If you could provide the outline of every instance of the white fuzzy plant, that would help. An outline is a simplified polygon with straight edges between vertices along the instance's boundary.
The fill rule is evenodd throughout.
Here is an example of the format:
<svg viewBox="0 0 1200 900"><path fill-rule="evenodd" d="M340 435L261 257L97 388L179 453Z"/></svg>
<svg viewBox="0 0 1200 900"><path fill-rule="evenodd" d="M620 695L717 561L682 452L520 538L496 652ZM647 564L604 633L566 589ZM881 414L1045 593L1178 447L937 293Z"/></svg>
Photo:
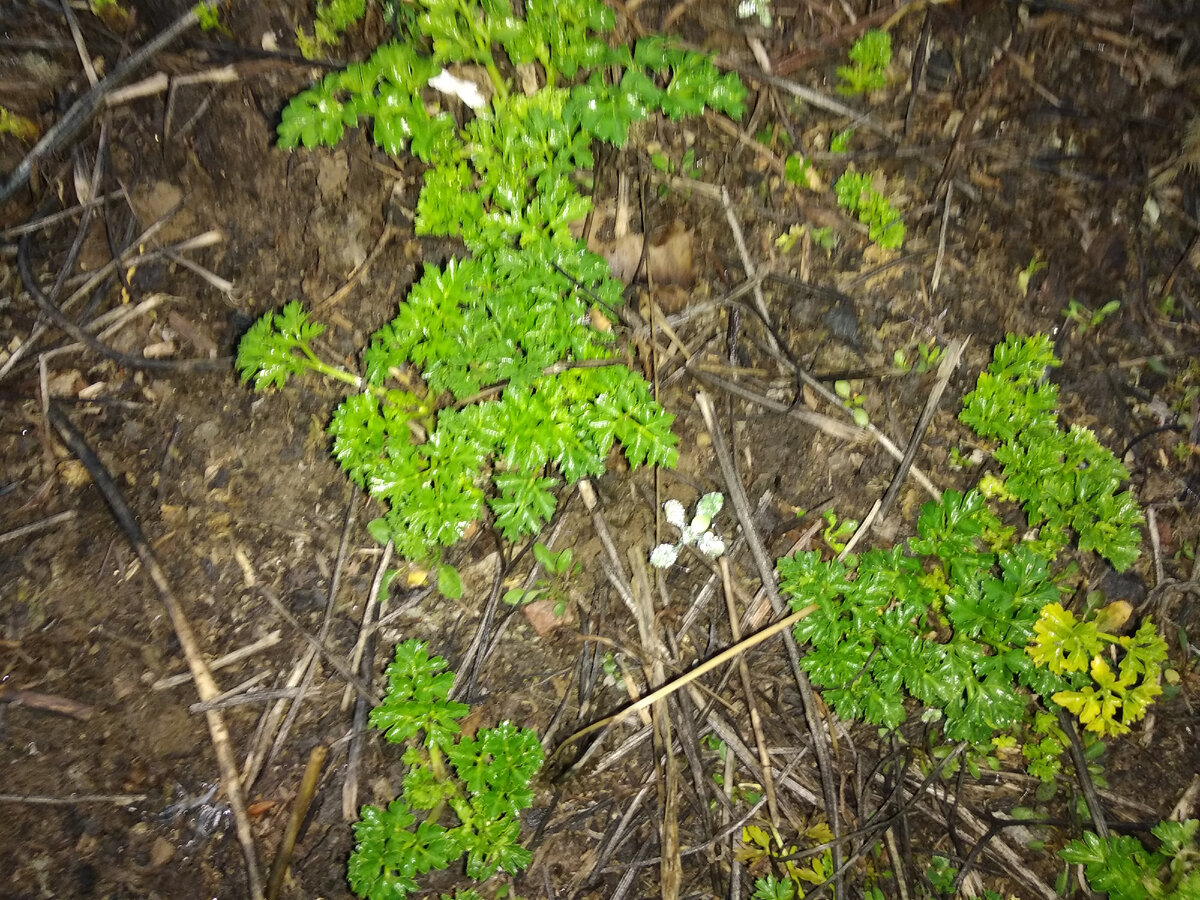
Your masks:
<svg viewBox="0 0 1200 900"><path fill-rule="evenodd" d="M725 543L710 528L712 520L723 507L724 499L721 493L714 492L703 495L697 503L695 514L688 523L685 508L679 501L669 500L663 504L665 520L681 532L680 540L673 544L663 543L654 548L650 556L651 565L658 568L668 568L676 563L680 551L684 546L693 545L702 553L711 558L717 558L725 552Z"/></svg>
<svg viewBox="0 0 1200 900"><path fill-rule="evenodd" d="M746 19L756 15L762 27L768 29L772 27L772 20L770 4L770 0L741 0L736 9L738 19Z"/></svg>

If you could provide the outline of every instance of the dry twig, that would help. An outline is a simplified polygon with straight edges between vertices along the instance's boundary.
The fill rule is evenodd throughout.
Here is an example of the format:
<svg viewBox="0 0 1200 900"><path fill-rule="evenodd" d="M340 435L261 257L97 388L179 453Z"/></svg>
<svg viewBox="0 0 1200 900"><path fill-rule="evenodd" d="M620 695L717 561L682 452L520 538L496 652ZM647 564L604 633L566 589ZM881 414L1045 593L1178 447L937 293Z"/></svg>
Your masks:
<svg viewBox="0 0 1200 900"><path fill-rule="evenodd" d="M104 497L120 527L149 575L165 608L189 667L201 701L209 701L221 693L203 656L189 620L174 595L163 571L119 489L99 459L57 404L50 404L49 420L65 443L87 469L94 483ZM263 891L253 836L246 808L242 782L239 776L231 739L220 710L210 709L205 714L221 775L221 781L234 816L237 835L245 859L249 892L252 900L259 900Z"/></svg>

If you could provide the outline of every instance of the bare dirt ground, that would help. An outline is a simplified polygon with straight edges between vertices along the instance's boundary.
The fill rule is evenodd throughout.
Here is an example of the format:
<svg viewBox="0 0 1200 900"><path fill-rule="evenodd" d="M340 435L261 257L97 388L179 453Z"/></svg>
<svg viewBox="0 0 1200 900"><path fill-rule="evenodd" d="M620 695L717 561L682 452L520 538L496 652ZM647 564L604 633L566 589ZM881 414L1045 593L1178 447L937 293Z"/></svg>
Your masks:
<svg viewBox="0 0 1200 900"><path fill-rule="evenodd" d="M423 265L457 251L386 227L413 189L414 163L389 159L356 130L335 150L287 153L272 145L280 107L318 71L286 48L312 9L271 0L235 6L225 35L190 31L153 56L133 80L162 72L170 88L107 106L43 160L0 213L0 897L244 897L248 881L202 710L163 603L100 496L44 414L53 397L114 476L210 661L263 640L261 648L215 673L242 700L223 709L240 766L254 747L265 760L246 792L258 860L269 866L312 748L329 753L282 895L343 898L351 832L342 810L352 719L333 663L350 656L381 553L363 527L376 514L330 459L324 427L339 395L312 381L260 396L238 383L227 357L255 317L299 297L331 325L324 347L352 367L367 334L386 321ZM818 379L852 378L877 426L903 447L936 376L894 368L893 353L971 339L916 461L942 489L967 483L946 461L968 437L954 419L959 400L1006 332L1056 334L1065 419L1092 428L1127 464L1139 502L1155 515L1134 569L1103 587L1159 622L1183 681L1145 724L1103 756L1104 800L1112 819L1143 825L1167 817L1197 775L1194 554L1200 542L1200 18L1190 2L803 2L776 6L771 30L736 19L732 2L638 6L636 21L716 52L752 89L746 121L650 122L598 168L596 206L611 209L620 172L645 203L633 227L656 232L680 221L694 236L693 287L656 298L684 302L655 350L662 399L682 436L678 471L629 474L619 463L594 486L621 555L655 545L655 499L726 490L694 394L710 393L770 553L787 553L828 508L860 520L888 486L897 465L875 442L835 436L720 386L732 382L788 407L796 386L750 314L733 330L724 297L748 276L729 223L736 220L781 342ZM421 637L448 658L482 723L510 719L538 730L549 745L628 702L622 678L639 682L636 626L604 576L594 520L571 494L553 533L583 564L562 626L540 635L519 611L486 608L500 556L486 531L455 551L468 591L453 603L397 578L369 670L379 675L396 640ZM839 725L835 753L845 829L867 820L890 795L888 840L856 845L845 896L932 896L926 873L935 852L971 869L965 888L1038 898L1062 871L1052 853L1076 832L1073 782L1042 806L1062 827L986 829L1017 807L1038 805L1018 760L977 780L962 775L921 787L916 760L932 738L916 718L895 736ZM585 775L541 786L524 834L535 861L513 888L522 897L659 896L662 813L648 732L635 720L609 737ZM0 105L48 130L89 86L60 5L0 1ZM742 785L760 780L702 741L677 815L685 897L742 896L770 863L734 859L745 796L725 814L712 789L714 772ZM782 648L771 642L748 654L791 844L811 846L803 831L825 821L809 732ZM681 671L728 642L728 622L708 570L695 564L663 582L656 620ZM847 165L873 171L909 229L901 252L881 253L836 205L829 184ZM41 317L17 265L22 254L34 280L82 326L113 310L126 316L104 343L123 354L218 360L212 371L130 367L80 345ZM128 31L77 9L80 39L103 72L162 31L180 10L134 2ZM834 71L863 30L889 22L896 52L887 88L850 100L836 94ZM357 766L358 802L384 802L398 791L399 753L372 734ZM741 691L718 670L704 682L736 734L755 747ZM910 483L881 529L886 543L908 533L924 493ZM824 182L813 192L783 179L783 158L803 150ZM693 149L695 187L667 181L650 162L653 144L678 165ZM299 679L308 691L293 704L278 699L311 647L296 625L328 648ZM800 224L832 226L838 242L828 253L804 236L786 250L775 239ZM740 543L731 558L747 598L759 588L755 563ZM15 172L31 143L0 135L0 173ZM339 50L351 58L384 35L374 15ZM780 79L813 92L807 103L761 77L765 60ZM827 153L831 134L855 127L848 155ZM460 882L452 870L429 885L449 892ZM1121 306L1094 326L1087 318L1113 300ZM102 197L85 224L79 202ZM704 362L684 367L680 344ZM503 577L526 575L527 557Z"/></svg>

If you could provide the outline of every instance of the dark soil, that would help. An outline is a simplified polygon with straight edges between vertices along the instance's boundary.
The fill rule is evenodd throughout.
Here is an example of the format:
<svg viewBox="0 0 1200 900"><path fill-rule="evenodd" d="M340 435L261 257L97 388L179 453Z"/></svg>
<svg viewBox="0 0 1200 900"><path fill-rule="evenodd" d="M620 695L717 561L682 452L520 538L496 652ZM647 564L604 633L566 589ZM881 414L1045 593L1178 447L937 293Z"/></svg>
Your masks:
<svg viewBox="0 0 1200 900"><path fill-rule="evenodd" d="M290 52L263 51L268 36L286 49L312 12L274 0L235 6L225 36L191 32L159 53L134 79L164 72L174 87L114 106L37 166L29 185L0 207L0 842L0 897L239 897L247 893L244 863L193 683L158 684L188 670L159 596L100 495L43 415L48 390L113 474L211 661L278 631L278 642L215 674L223 689L255 679L243 703L224 710L241 763L274 701L254 694L282 688L309 645L268 600L264 587L340 660L350 656L380 555L364 526L376 514L330 459L324 427L340 394L312 379L260 396L238 383L230 363L213 372L133 371L46 328L16 269L21 226L78 204L102 147L98 193L111 194L81 235L78 209L34 231L25 251L43 292L64 276L59 302L116 253L153 251L216 229L216 243L121 268L67 310L77 322L154 299L105 343L135 356L166 341L177 359L229 357L250 321L294 297L319 306L369 257L390 222L399 229L344 299L322 305L324 351L352 366L368 334L388 319L421 268L459 250L412 236L401 211L415 199L417 167L382 154L360 128L334 150L287 153L272 146L280 108L319 71ZM728 190L779 339L819 379L852 378L874 423L904 447L936 376L894 369L893 353L970 338L964 359L916 460L940 488L966 486L978 475L949 468L950 448L972 446L954 417L959 401L1006 332L1056 334L1065 420L1092 428L1127 463L1138 500L1153 515L1141 558L1124 577L1088 569L1085 587L1130 600L1168 636L1180 682L1132 736L1113 742L1102 761L1108 816L1136 831L1169 815L1200 771L1195 711L1196 551L1200 543L1200 19L1188 2L907 4L891 31L896 51L887 88L864 98L840 98L834 73L857 36L895 11L868 0L778 6L770 32L734 18L734 3L638 6L637 22L711 49L744 74L753 110L734 130L711 118L677 124L653 120L597 169L597 209L613 209L619 172L632 175L636 231L659 232L678 220L694 233L694 286L660 291L679 339L710 373L791 404L795 385L750 313L733 330L720 299L747 276L722 204L707 191L666 184L649 161L652 144L676 162L693 147L699 182ZM459 679L482 724L509 719L538 730L550 746L630 699L601 665L608 650L642 688L635 622L604 576L595 525L577 495L568 494L554 540L583 563L563 625L540 637L527 617L504 606L484 615L502 556L485 530L453 551L468 591L452 603L397 577L370 671L381 673L396 640L422 638L458 669L483 626L485 651ZM1077 832L1074 780L1042 803L1016 757L981 778L944 778L900 811L884 802L899 782L908 798L933 735L916 717L896 737L839 725L835 753L847 830L879 811L898 816L889 841L865 852L846 875L848 898L876 884L884 896L927 896L931 854L971 861L964 889L1033 898L1060 873L1052 852ZM655 497L685 500L724 487L694 393L713 395L770 553L788 553L826 508L860 520L890 484L896 462L871 441L851 442L698 381L663 335L655 353L663 404L678 417L679 470L629 473L618 459L595 487L620 554L644 555L655 542ZM585 775L541 785L524 835L535 861L514 887L521 897L660 896L660 812L650 740L626 746L637 722L607 738ZM343 898L352 831L341 810L352 719L336 669L319 658L305 696L248 792L258 853L265 870L281 837L310 750L325 745L330 753L282 895ZM88 86L59 5L30 1L0 3L0 105L47 130ZM748 654L784 809L784 840L808 848L803 830L827 821L800 699L777 642ZM744 801L727 818L708 786L725 764L703 743L698 773L681 764L682 897L731 896L734 870L746 897L768 861L735 865L724 823L750 812ZM657 619L679 672L729 642L720 593L689 615L711 573L697 565L667 577ZM902 252L882 253L835 204L830 184L847 165L873 171L909 228ZM166 4L131 3L135 19L124 34L79 10L82 39L107 72L173 20ZM401 753L372 733L358 768L358 802L384 802L398 792ZM758 40L780 76L870 116L859 123L766 86L746 38ZM716 673L704 681L753 754L755 745L740 686ZM904 537L925 494L912 482L871 541ZM986 824L1024 805L1061 825L1000 829L971 857ZM794 150L807 151L823 183L817 192L787 184L780 163ZM828 254L805 237L785 251L775 239L799 225L831 225L839 240ZM386 33L374 14L338 50L353 59ZM758 589L755 563L740 543L731 560L747 598ZM0 135L0 173L14 170L31 145ZM831 134L855 126L849 155L825 153ZM1121 307L1096 324L1078 319L1116 299ZM449 892L460 882L454 871L427 884ZM66 711L18 691L83 704ZM188 80L231 65L232 80ZM232 282L224 292L183 261ZM1019 283L1035 258L1047 266ZM528 574L527 557L504 576ZM755 781L739 762L734 781Z"/></svg>

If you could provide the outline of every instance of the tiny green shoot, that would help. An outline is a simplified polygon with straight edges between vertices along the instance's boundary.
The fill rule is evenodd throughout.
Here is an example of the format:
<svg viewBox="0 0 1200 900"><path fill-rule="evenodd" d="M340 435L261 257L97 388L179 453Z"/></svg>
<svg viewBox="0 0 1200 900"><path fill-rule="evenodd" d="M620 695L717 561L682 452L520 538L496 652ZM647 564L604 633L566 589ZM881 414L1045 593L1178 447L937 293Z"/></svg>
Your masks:
<svg viewBox="0 0 1200 900"><path fill-rule="evenodd" d="M1017 276L1017 283L1022 296L1027 296L1030 282L1034 275L1047 268L1049 264L1042 259L1035 253L1026 266Z"/></svg>
<svg viewBox="0 0 1200 900"><path fill-rule="evenodd" d="M841 82L836 90L844 96L860 95L884 87L886 83L886 70L892 59L892 43L890 34L880 30L872 29L865 32L853 45L849 53L850 65L837 67L837 74Z"/></svg>
<svg viewBox="0 0 1200 900"><path fill-rule="evenodd" d="M834 385L835 394L843 401L856 425L861 428L865 428L869 423L869 416L864 407L865 397L860 393L854 390L849 382L844 380L837 380Z"/></svg>
<svg viewBox="0 0 1200 900"><path fill-rule="evenodd" d="M833 509L827 509L822 514L822 518L826 523L826 527L823 531L823 538L825 542L835 553L840 554L845 548L845 540L852 536L859 526L859 522L853 519L839 520Z"/></svg>
<svg viewBox="0 0 1200 900"><path fill-rule="evenodd" d="M854 128L849 128L841 131L834 132L830 139L829 149L832 154L843 154L848 152L851 140L854 134Z"/></svg>
<svg viewBox="0 0 1200 900"><path fill-rule="evenodd" d="M905 226L887 198L873 186L874 177L869 173L847 172L840 177L835 184L835 192L839 206L857 217L868 229L869 239L883 249L893 250L901 247L905 234Z"/></svg>
<svg viewBox="0 0 1200 900"><path fill-rule="evenodd" d="M914 371L920 375L935 370L940 364L944 356L944 350L937 345L924 342L919 342L917 346L917 353L918 357L915 363L909 361L907 355L902 349L895 351L893 358L894 366L904 372Z"/></svg>
<svg viewBox="0 0 1200 900"><path fill-rule="evenodd" d="M568 547L555 553L540 542L536 542L533 547L533 555L546 574L546 578L539 578L530 589L514 588L506 592L501 599L508 605L525 604L544 599L551 600L554 605L553 610L556 618L564 615L569 602L568 582L582 571L582 566L574 561L573 550Z"/></svg>
<svg viewBox="0 0 1200 900"><path fill-rule="evenodd" d="M17 114L0 105L0 135L9 134L26 143L31 143L37 139L39 132L37 124L27 117Z"/></svg>
<svg viewBox="0 0 1200 900"><path fill-rule="evenodd" d="M317 0L313 34L309 34L299 27L295 30L297 45L302 55L309 59L317 57L327 48L338 44L344 31L364 17L366 9L366 0Z"/></svg>
<svg viewBox="0 0 1200 900"><path fill-rule="evenodd" d="M1120 309L1122 303L1117 300L1109 301L1097 310L1093 311L1088 306L1072 297L1062 315L1070 322L1074 323L1080 334L1085 334L1089 329L1097 327Z"/></svg>

